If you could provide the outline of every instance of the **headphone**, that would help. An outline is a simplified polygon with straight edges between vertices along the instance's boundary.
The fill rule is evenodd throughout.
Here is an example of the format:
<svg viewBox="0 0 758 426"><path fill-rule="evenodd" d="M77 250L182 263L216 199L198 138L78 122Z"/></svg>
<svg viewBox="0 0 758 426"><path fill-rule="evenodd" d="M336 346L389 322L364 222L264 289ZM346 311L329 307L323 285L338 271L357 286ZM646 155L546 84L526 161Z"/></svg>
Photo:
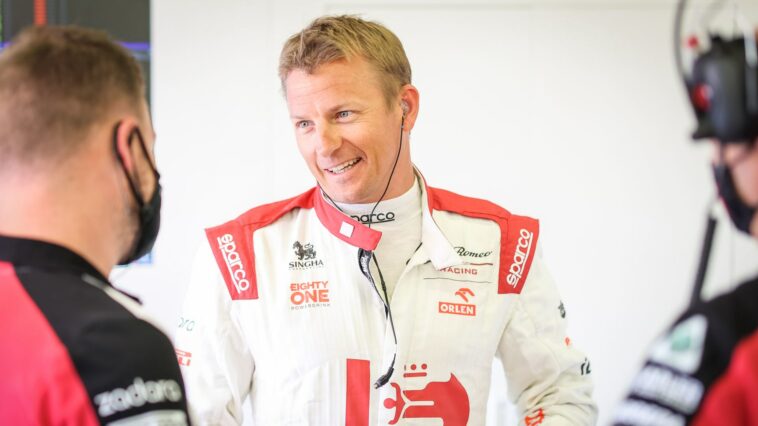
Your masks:
<svg viewBox="0 0 758 426"><path fill-rule="evenodd" d="M676 65L683 82L697 120L697 128L692 135L693 139L715 138L722 143L751 143L758 138L758 57L755 34L751 29L744 28L743 37L727 38L714 34L709 34L710 47L705 51L697 53L689 75L685 74L681 52L682 35L681 26L686 0L679 0L674 28ZM697 45L697 40L693 37L688 44L694 49Z"/></svg>
<svg viewBox="0 0 758 426"><path fill-rule="evenodd" d="M405 129L405 119L407 114L409 110L409 107L406 101L402 101L401 103L402 115L401 127L401 131Z"/></svg>

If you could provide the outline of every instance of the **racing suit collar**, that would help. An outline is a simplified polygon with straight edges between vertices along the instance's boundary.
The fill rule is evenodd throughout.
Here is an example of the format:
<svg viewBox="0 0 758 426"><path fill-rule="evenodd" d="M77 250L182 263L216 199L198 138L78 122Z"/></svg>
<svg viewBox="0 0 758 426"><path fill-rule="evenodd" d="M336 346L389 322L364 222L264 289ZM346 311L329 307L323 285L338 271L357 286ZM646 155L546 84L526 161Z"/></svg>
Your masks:
<svg viewBox="0 0 758 426"><path fill-rule="evenodd" d="M374 251L379 243L382 233L366 226L339 211L336 207L326 200L322 191L315 196L314 205L315 211L317 216L323 225L336 237L352 245L368 251Z"/></svg>
<svg viewBox="0 0 758 426"><path fill-rule="evenodd" d="M0 235L0 261L6 261L18 266L25 266L44 269L69 272L79 275L90 275L110 287L108 279L101 274L98 270L82 257L69 249L59 245L43 241Z"/></svg>
<svg viewBox="0 0 758 426"><path fill-rule="evenodd" d="M414 171L421 186L422 210L422 231L421 236L422 244L422 248L436 269L439 270L449 267L463 264L463 261L445 235L436 223L432 215L434 206L430 189L427 184L425 179L419 170L414 165ZM421 259L425 262L427 259Z"/></svg>
<svg viewBox="0 0 758 426"><path fill-rule="evenodd" d="M421 248L413 260L422 263L430 260L437 270L464 263L435 221L432 215L434 206L431 192L421 172L414 165L414 172L421 190L422 213ZM315 197L314 204L315 211L322 224L337 238L363 250L374 251L381 239L382 233L355 220L342 212L325 199L324 193L320 191Z"/></svg>

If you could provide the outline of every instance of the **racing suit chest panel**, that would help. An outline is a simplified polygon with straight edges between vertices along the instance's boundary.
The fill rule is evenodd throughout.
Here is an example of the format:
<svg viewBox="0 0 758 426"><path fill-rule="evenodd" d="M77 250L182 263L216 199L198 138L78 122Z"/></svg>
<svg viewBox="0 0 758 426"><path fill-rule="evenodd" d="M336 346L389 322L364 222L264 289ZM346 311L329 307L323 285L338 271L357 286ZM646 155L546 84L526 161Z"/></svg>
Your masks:
<svg viewBox="0 0 758 426"><path fill-rule="evenodd" d="M253 382L270 394L273 389L281 392L285 401L292 401L293 393L300 393L297 397L306 404L292 403L290 410L302 406L313 406L314 401L327 398L328 388L320 389L316 377L343 369L347 358L371 360L378 371L387 326L383 304L358 267L358 249L326 232L312 209L297 209L288 213L276 222L253 232L258 300L232 302L233 315L248 344L256 365ZM268 382L273 386L261 386Z"/></svg>
<svg viewBox="0 0 758 426"><path fill-rule="evenodd" d="M392 307L396 317L406 315L415 317L416 327L411 328L416 335L408 337L414 345L431 344L437 348L446 343L450 345L449 350L462 353L470 361L472 353L480 354L489 368L506 323L510 305L513 298L498 294L498 274L500 258L500 230L497 224L489 220L469 218L446 212L435 212L435 221L461 259L461 264L438 269L432 262L425 262L409 270L402 276L395 296L392 300ZM422 246L421 250L435 250L435 248Z"/></svg>
<svg viewBox="0 0 758 426"><path fill-rule="evenodd" d="M461 415L465 411L468 424L483 424L488 394L493 359L517 294L498 295L498 274L500 254L500 228L495 222L483 219L468 218L453 213L435 212L435 221L461 258L462 264L437 269L432 262L424 261L423 254L417 253L401 277L391 301L399 341L398 358L390 385L419 396L418 404L427 404L437 398L437 406L444 401L450 408L450 415ZM439 249L422 245L421 250L429 251ZM395 417L390 416L383 420L390 421Z"/></svg>

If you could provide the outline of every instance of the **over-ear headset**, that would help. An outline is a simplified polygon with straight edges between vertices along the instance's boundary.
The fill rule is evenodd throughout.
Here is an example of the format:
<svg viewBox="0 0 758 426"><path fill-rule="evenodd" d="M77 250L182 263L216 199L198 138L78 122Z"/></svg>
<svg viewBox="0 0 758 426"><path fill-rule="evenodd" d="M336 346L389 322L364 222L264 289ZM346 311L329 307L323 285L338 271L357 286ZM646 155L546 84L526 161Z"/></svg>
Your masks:
<svg viewBox="0 0 758 426"><path fill-rule="evenodd" d="M710 45L707 50L696 54L690 75L685 74L681 53L683 39L681 29L686 0L680 0L675 23L675 52L677 67L684 82L690 102L697 119L697 128L692 135L694 139L713 138L717 139L722 143L752 143L758 136L758 55L755 35L752 29L743 28L743 36L729 39L713 34L709 34ZM693 45L697 45L697 40L693 39Z"/></svg>

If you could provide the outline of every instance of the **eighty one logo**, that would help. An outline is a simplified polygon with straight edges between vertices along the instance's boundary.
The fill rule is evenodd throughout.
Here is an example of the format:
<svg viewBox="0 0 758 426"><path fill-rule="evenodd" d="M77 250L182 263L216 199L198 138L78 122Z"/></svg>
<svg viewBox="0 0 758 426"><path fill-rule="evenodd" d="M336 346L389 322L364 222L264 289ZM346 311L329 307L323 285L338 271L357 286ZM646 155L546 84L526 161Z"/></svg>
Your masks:
<svg viewBox="0 0 758 426"><path fill-rule="evenodd" d="M106 417L133 408L140 407L146 404L155 404L165 402L179 402L182 398L182 391L180 385L174 380L143 381L143 378L137 377L132 384L125 388L119 388L106 392L101 393L95 396L94 401L98 408L98 412L101 417Z"/></svg>
<svg viewBox="0 0 758 426"><path fill-rule="evenodd" d="M513 258L513 262L510 267L506 280L511 287L516 287L522 276L524 267L531 251L533 239L533 233L525 229L521 229L515 253Z"/></svg>
<svg viewBox="0 0 758 426"><path fill-rule="evenodd" d="M228 270L234 285L238 293L241 293L250 289L250 283L247 278L247 274L243 265L233 237L231 234L226 234L216 239L223 255Z"/></svg>
<svg viewBox="0 0 758 426"><path fill-rule="evenodd" d="M329 281L310 281L312 282L294 283L290 284L290 294L291 310L307 308L329 306L330 302L329 295Z"/></svg>

